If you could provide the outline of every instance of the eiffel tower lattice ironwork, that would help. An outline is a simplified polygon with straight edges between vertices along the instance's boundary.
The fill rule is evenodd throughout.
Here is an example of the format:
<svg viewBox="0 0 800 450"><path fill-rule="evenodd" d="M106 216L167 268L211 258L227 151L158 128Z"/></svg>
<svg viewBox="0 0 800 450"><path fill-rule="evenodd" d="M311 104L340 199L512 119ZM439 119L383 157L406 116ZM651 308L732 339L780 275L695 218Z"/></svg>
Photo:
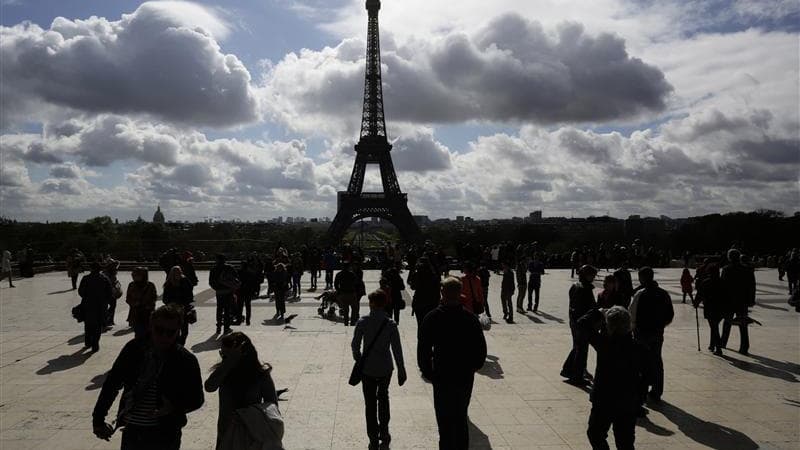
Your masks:
<svg viewBox="0 0 800 450"><path fill-rule="evenodd" d="M329 237L336 241L341 239L351 224L358 220L368 217L377 217L387 220L397 227L403 239L412 241L419 236L420 231L407 205L407 195L401 191L390 154L392 147L387 138L383 105L378 15L381 4L380 0L367 0L368 26L364 97L360 137L359 142L355 145L356 159L347 191L339 191L338 196L337 214L328 231ZM362 192L367 164L378 164L384 192Z"/></svg>

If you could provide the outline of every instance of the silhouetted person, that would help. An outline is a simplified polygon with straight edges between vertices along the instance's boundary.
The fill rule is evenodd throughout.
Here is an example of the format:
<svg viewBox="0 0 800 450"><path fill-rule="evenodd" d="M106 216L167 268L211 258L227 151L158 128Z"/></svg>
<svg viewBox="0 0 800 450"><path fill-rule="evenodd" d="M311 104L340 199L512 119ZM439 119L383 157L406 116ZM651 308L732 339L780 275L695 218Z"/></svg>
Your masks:
<svg viewBox="0 0 800 450"><path fill-rule="evenodd" d="M234 450L241 437L235 434L248 434L246 428L234 426L242 423L237 410L264 403L278 405L278 398L271 374L272 366L261 362L256 349L248 336L240 332L235 332L222 337L220 351L221 361L212 368L212 372L204 384L205 390L210 393L219 390L219 409L217 427L216 450ZM274 436L279 443L281 438ZM246 448L263 448L259 446Z"/></svg>
<svg viewBox="0 0 800 450"><path fill-rule="evenodd" d="M389 394L388 390L393 370L392 355L398 368L398 382L401 387L407 379L398 327L385 313L388 300L386 293L380 289L369 294L370 315L358 319L351 343L352 354L355 361L362 359L362 352L368 352L362 366L362 389L364 398L367 432L370 443L370 449L377 449L379 445L388 446L391 440L389 429L390 413Z"/></svg>
<svg viewBox="0 0 800 450"><path fill-rule="evenodd" d="M687 295L689 296L691 301L694 302L693 289L694 278L692 276L688 268L684 268L681 275L680 282L683 296L682 303L686 303L686 299Z"/></svg>
<svg viewBox="0 0 800 450"><path fill-rule="evenodd" d="M597 297L598 308L610 308L614 306L621 306L627 309L628 304L624 301L623 297L617 288L617 279L612 275L608 275L604 277L603 285L603 289Z"/></svg>
<svg viewBox="0 0 800 450"><path fill-rule="evenodd" d="M276 313L273 317L281 320L285 320L286 307L285 303L291 284L290 275L286 268L285 264L280 263L275 266L275 270L272 274L272 280L271 284L274 294L276 309Z"/></svg>
<svg viewBox="0 0 800 450"><path fill-rule="evenodd" d="M354 306L357 298L358 282L356 275L353 271L351 264L347 264L344 269L337 273L334 280L334 288L336 292L338 301L343 311L345 326L351 325L355 325L358 319L358 309Z"/></svg>
<svg viewBox="0 0 800 450"><path fill-rule="evenodd" d="M11 260L11 252L8 250L3 250L2 255L2 261L1 265L3 277L8 277L9 287L11 288L15 287L13 284L13 280ZM75 289L75 283L73 280L73 289Z"/></svg>
<svg viewBox="0 0 800 450"><path fill-rule="evenodd" d="M574 385L581 386L588 384L589 375L586 370L589 344L588 336L578 325L577 321L591 310L597 306L593 292L594 287L592 283L597 273L597 269L592 266L584 265L578 271L579 281L571 286L569 293L569 316L573 345L572 349L562 367L561 376L567 378L567 382Z"/></svg>
<svg viewBox="0 0 800 450"><path fill-rule="evenodd" d="M191 283L192 287L197 286L199 281L193 264L194 260L193 256L191 252L187 250L181 254L180 265L183 274Z"/></svg>
<svg viewBox="0 0 800 450"><path fill-rule="evenodd" d="M614 306L609 309L594 309L578 320L578 325L586 335L597 354L597 361L594 381L590 398L592 406L588 424L587 435L593 449L608 449L607 435L609 429L612 425L617 449L634 449L635 428L640 399L643 370L644 350L641 345L633 339L629 312L621 306Z"/></svg>
<svg viewBox="0 0 800 450"><path fill-rule="evenodd" d="M741 253L735 249L730 249L727 254L729 264L722 268L721 277L727 303L735 316L734 321L738 322L740 334L740 342L739 353L747 355L749 351L748 316L748 308L755 305L756 285L754 273L752 268L741 263ZM733 322L727 317L724 321L721 339L721 346L726 348Z"/></svg>
<svg viewBox="0 0 800 450"><path fill-rule="evenodd" d="M520 256L517 263L516 270L516 280L517 298L516 303L517 311L521 314L525 314L524 303L527 292L527 279L528 257Z"/></svg>
<svg viewBox="0 0 800 450"><path fill-rule="evenodd" d="M120 263L113 259L109 258L104 264L103 272L110 281L112 288L112 295L109 302L104 322L105 326L112 326L116 323L114 321L117 301L123 294L121 284L117 278L118 270Z"/></svg>
<svg viewBox="0 0 800 450"><path fill-rule="evenodd" d="M434 404L440 440L439 449L465 449L469 448L468 409L472 392L475 372L483 366L487 354L486 343L481 326L476 316L464 309L460 301L461 283L456 277L449 277L442 282L441 291L443 303L427 315L422 325L418 346L418 364L423 376L433 383Z"/></svg>
<svg viewBox="0 0 800 450"><path fill-rule="evenodd" d="M468 261L465 265L463 270L464 274L460 279L462 283L462 289L461 298L462 304L466 310L474 314L479 315L485 311L484 297L485 298L481 280L476 273L475 266L473 262Z"/></svg>
<svg viewBox="0 0 800 450"><path fill-rule="evenodd" d="M483 303L487 317L491 319L490 306L488 301L489 285L491 274L489 269L487 260L483 260L478 270L478 275L481 281L481 285L483 289Z"/></svg>
<svg viewBox="0 0 800 450"><path fill-rule="evenodd" d="M223 327L226 334L232 331L230 327L233 316L233 298L235 290L240 287L240 282L237 276L236 271L232 266L226 263L225 255L219 254L216 257L216 263L211 269L209 275L209 284L211 288L215 290L216 298L216 333L219 334Z"/></svg>
<svg viewBox="0 0 800 450"><path fill-rule="evenodd" d="M150 317L155 308L157 297L156 286L148 280L148 269L145 267L137 267L132 270L132 280L127 287L126 296L126 302L129 306L128 323L133 329L136 337L144 337L150 329Z"/></svg>
<svg viewBox="0 0 800 450"><path fill-rule="evenodd" d="M67 273L71 280L73 290L77 289L77 281L80 274L83 270L84 257L82 253L76 249L72 249L70 253L66 258L66 263Z"/></svg>
<svg viewBox="0 0 800 450"><path fill-rule="evenodd" d="M638 276L641 286L631 303L630 312L632 319L635 338L647 348L647 357L645 363L645 381L642 391L642 402L649 393L650 399L655 402L660 401L664 386L664 369L662 357L662 351L664 336L664 328L672 322L674 315L674 311L670 296L664 289L660 288L654 278L654 273L651 267L642 267L638 272ZM646 392L649 386L650 391Z"/></svg>
<svg viewBox="0 0 800 450"><path fill-rule="evenodd" d="M513 315L514 311L512 298L515 290L514 273L508 261L504 260L502 263L503 275L501 287L501 302L504 314L504 320L509 324L513 323Z"/></svg>
<svg viewBox="0 0 800 450"><path fill-rule="evenodd" d="M387 312L394 320L396 324L399 324L400 311L405 307L402 293L405 289L405 284L400 274L399 268L395 266L387 268L384 275L388 283L388 290L386 291L389 297L389 302L387 306Z"/></svg>
<svg viewBox="0 0 800 450"><path fill-rule="evenodd" d="M616 279L616 287L622 298L621 302L624 302L626 307L629 305L633 295L633 287L632 278L629 270L627 261L623 260L620 268L613 273L613 275Z"/></svg>
<svg viewBox="0 0 800 450"><path fill-rule="evenodd" d="M415 291L412 300L412 311L416 318L418 325L418 338L422 328L422 324L427 314L436 308L440 301L440 278L438 273L432 266L428 257L423 256L418 261L416 268L409 278L409 286Z"/></svg>
<svg viewBox="0 0 800 450"><path fill-rule="evenodd" d="M725 296L724 287L720 278L719 266L706 261L697 271L696 286L698 292L692 304L697 308L702 302L704 309L703 314L709 325L710 331L710 340L708 349L718 356L722 356L722 345L719 327L720 323L725 315Z"/></svg>
<svg viewBox="0 0 800 450"><path fill-rule="evenodd" d="M121 450L176 450L180 448L182 429L187 423L186 414L200 408L204 401L201 376L197 358L190 352L177 343L183 317L180 309L172 305L164 305L155 310L151 318L149 338L131 340L124 346L107 375L92 414L94 434L100 438L108 440L115 430L105 419L120 389L124 389L116 421L116 428L123 427Z"/></svg>
<svg viewBox="0 0 800 450"><path fill-rule="evenodd" d="M545 272L545 268L544 264L541 260L539 253L534 253L534 255L528 266L529 277L528 284L528 297L527 310L536 312L538 309L540 297L541 281L541 277Z"/></svg>
<svg viewBox="0 0 800 450"><path fill-rule="evenodd" d="M188 315L193 303L193 288L190 280L182 274L182 270L180 266L174 266L170 271L163 286L162 301L166 304L174 304L180 307L184 314L181 332L178 338L178 343L184 345L188 336Z"/></svg>
<svg viewBox="0 0 800 450"><path fill-rule="evenodd" d="M85 347L91 347L92 352L97 352L99 349L99 344L102 327L105 322L106 313L108 305L113 295L112 286L109 280L101 271L101 265L97 262L92 262L90 268L90 273L84 276L81 280L78 292L81 298L81 305L84 316L85 342Z"/></svg>

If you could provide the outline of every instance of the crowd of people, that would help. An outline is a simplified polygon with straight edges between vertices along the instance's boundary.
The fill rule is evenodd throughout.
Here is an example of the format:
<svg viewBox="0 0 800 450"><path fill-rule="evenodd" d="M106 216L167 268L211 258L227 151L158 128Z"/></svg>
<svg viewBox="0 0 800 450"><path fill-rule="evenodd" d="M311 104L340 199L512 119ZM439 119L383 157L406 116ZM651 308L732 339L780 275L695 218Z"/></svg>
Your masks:
<svg viewBox="0 0 800 450"><path fill-rule="evenodd" d="M219 391L218 449L247 448L255 442L262 448L279 448L283 430L270 366L259 360L255 344L244 332L234 332L232 326L252 324L252 301L262 297L275 303L274 321L288 323L287 302L299 298L302 277L309 274L309 291L317 291L317 280L324 275L324 294L340 308L340 321L354 328L351 346L358 383L362 384L367 434L372 449L390 444L389 386L395 369L400 387L408 378L398 326L406 304L403 291L412 290L410 310L417 323L417 363L421 376L432 384L441 449L468 449L468 410L476 371L483 366L487 351L484 333L492 324L489 282L497 277L504 322L514 323L514 315L539 312L540 292L548 259L538 244L485 246L463 245L457 253L461 276L450 276L453 260L431 242L416 247L387 246L378 259L382 268L378 289L367 296L362 267L366 257L359 248L346 245L339 250L303 246L294 252L279 246L272 254L249 253L234 267L223 254L217 254L207 282L216 295L216 331L219 336L221 359L203 384L197 358L184 347L192 323L198 321L193 299L198 280L191 251L168 250L158 259L166 280L158 290L145 267L134 267L126 291L118 278L119 262L107 255L89 261L77 248L67 255L67 274L82 300L75 315L84 322L85 346L97 353L103 330L113 326L117 300L124 297L128 307L127 321L135 337L122 349L104 383L93 414L94 433L105 440L122 427L122 449L179 448L186 415L202 406L205 392ZM617 448L633 448L636 418L648 414L647 405L660 402L664 391L663 332L675 316L671 297L659 284L645 254L634 264L639 286L634 286L628 257L640 254L615 245L607 249L578 248L569 256L576 282L567 293L572 347L560 373L567 383L591 390L587 436L593 448L607 448L606 437L612 426ZM683 301L702 308L710 329L709 351L721 356L735 325L740 333L739 353L749 353L748 311L755 303L755 273L737 248L720 256L703 259L692 274L689 256L680 279ZM781 258L781 279L786 277L790 294L797 297L800 253L794 249ZM109 408L121 389L122 399L113 427L105 421ZM593 376L586 370L590 346L596 350L597 360ZM600 268L608 269L596 298L593 286ZM370 312L362 317L359 306L366 295ZM78 280L86 265L90 272Z"/></svg>

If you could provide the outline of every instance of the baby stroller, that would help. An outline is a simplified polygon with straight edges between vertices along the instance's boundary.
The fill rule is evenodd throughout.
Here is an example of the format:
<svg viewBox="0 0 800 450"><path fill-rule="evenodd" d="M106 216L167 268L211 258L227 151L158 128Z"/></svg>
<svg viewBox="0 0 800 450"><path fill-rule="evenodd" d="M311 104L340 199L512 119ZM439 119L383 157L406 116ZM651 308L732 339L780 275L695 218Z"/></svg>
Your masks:
<svg viewBox="0 0 800 450"><path fill-rule="evenodd" d="M341 306L337 300L337 295L335 290L327 290L315 298L321 301L321 303L317 310L319 315L325 318L332 319L336 317L336 309L338 305L341 315L342 311Z"/></svg>

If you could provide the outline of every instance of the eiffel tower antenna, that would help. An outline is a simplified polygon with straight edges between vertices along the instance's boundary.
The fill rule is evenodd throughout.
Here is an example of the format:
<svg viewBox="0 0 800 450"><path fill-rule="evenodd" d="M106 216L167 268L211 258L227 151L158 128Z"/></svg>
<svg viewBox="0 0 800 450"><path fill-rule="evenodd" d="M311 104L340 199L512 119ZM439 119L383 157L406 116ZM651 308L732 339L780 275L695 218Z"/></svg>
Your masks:
<svg viewBox="0 0 800 450"><path fill-rule="evenodd" d="M379 24L378 17L381 4L380 0L367 0L368 25L364 95L360 137L359 142L355 145L356 159L347 191L339 192L337 200L337 214L328 230L329 238L338 242L352 223L366 217L379 217L389 221L397 227L403 239L414 240L420 235L420 231L407 206L407 195L401 191L390 153L392 147L387 138L383 104L380 49ZM383 192L362 192L367 164L378 164L380 170Z"/></svg>

